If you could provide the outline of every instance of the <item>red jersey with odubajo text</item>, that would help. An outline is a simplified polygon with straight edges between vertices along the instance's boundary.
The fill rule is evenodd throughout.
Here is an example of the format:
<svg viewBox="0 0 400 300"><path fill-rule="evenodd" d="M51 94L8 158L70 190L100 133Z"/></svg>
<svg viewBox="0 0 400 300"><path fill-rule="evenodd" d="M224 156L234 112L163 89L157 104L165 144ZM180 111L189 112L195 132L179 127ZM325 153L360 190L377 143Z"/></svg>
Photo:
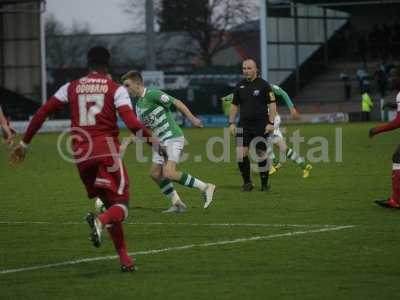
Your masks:
<svg viewBox="0 0 400 300"><path fill-rule="evenodd" d="M118 140L119 130L117 123L117 108L126 105L131 107L131 103L129 95L125 88L119 85L112 80L105 74L95 72L91 72L86 76L68 83L64 85L55 93L54 97L64 103L68 103L70 107L71 117L71 131L75 153L79 152L77 149L88 147L88 143L92 143L93 149L93 155L99 155L109 153L113 147L109 142L113 141L114 148L119 146Z"/></svg>
<svg viewBox="0 0 400 300"><path fill-rule="evenodd" d="M71 112L71 131L74 155L80 161L107 156L119 155L119 146L118 137L119 131L117 121L117 112L129 130L131 131L138 137L148 138L147 142L151 145L154 145L154 141L148 129L138 121L133 111L129 95L125 87L119 85L110 79L106 73L92 72L86 76L63 85L35 114L30 122L22 140L23 143L29 144L48 116L60 109L65 105L69 104Z"/></svg>

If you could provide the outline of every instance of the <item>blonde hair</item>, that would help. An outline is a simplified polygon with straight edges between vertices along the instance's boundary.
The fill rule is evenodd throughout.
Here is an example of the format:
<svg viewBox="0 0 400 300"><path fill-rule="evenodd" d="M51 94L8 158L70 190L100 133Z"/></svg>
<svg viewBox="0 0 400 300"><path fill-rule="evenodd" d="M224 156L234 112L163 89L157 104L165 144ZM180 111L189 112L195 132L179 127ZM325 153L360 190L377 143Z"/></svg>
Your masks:
<svg viewBox="0 0 400 300"><path fill-rule="evenodd" d="M141 73L139 71L135 70L130 70L132 71L129 71L123 75L121 77L121 82L123 82L128 79L138 82L143 83L143 79Z"/></svg>

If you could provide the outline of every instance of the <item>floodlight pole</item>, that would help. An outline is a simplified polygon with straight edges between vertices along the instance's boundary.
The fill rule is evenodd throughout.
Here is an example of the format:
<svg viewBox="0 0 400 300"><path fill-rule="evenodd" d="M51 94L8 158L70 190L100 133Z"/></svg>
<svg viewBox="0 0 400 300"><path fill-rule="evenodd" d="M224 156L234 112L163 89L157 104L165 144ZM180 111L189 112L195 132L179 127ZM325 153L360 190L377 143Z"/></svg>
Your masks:
<svg viewBox="0 0 400 300"><path fill-rule="evenodd" d="M327 67L328 67L328 57L329 59L328 52L328 37L327 18L327 10L324 6L323 11L323 17L324 43L323 47L324 53L324 66Z"/></svg>
<svg viewBox="0 0 400 300"><path fill-rule="evenodd" d="M300 90L300 68L299 47L299 28L298 9L297 2L293 3L294 23L295 44L295 83L296 95L299 94Z"/></svg>
<svg viewBox="0 0 400 300"><path fill-rule="evenodd" d="M39 5L42 6L43 4L43 8L38 12L39 16L40 30L40 62L41 68L40 66L41 74L41 101L44 105L47 100L47 79L46 58L46 45L45 26L44 13L46 10L46 2L44 1L40 1Z"/></svg>
<svg viewBox="0 0 400 300"><path fill-rule="evenodd" d="M261 68L261 75L263 79L268 81L268 42L267 23L268 21L267 0L260 0L261 15L260 16L260 36Z"/></svg>
<svg viewBox="0 0 400 300"><path fill-rule="evenodd" d="M147 48L146 70L156 70L155 55L155 49L154 44L155 46L154 27L154 9L153 0L146 0L146 50Z"/></svg>

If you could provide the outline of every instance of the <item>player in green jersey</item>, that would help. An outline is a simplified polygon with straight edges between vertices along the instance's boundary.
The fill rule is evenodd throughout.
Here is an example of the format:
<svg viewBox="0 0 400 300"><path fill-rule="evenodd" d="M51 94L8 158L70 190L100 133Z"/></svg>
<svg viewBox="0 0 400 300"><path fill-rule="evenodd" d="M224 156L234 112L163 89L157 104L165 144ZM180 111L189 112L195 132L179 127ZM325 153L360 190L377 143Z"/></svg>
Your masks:
<svg viewBox="0 0 400 300"><path fill-rule="evenodd" d="M186 212L186 206L174 188L172 182L176 182L185 186L199 189L202 193L204 198L204 208L207 208L213 200L215 185L208 183L202 181L185 172L178 171L177 167L184 145L184 138L182 130L176 123L172 116L170 108L174 106L185 115L186 118L196 127L203 127L202 121L194 116L183 102L159 90L144 87L142 75L137 71L131 71L122 76L121 80L131 95L137 97L136 112L138 117L152 132L160 141L162 146L166 148L167 157L166 159L153 151L153 163L151 169L151 177L159 186L163 194L171 200L172 206L164 212Z"/></svg>
<svg viewBox="0 0 400 300"><path fill-rule="evenodd" d="M293 149L288 147L283 136L281 131L279 127L281 122L281 117L277 114L274 121L274 125L275 129L271 138L272 144L277 144L280 152L279 159L274 158L273 151L272 152L273 165L271 167L270 174L274 173L282 167L282 163L288 158L298 165L303 171L303 178L307 178L309 176L312 166L307 160L296 153ZM283 100L289 109L291 114L293 118L298 118L299 114L295 108L293 103L287 93L281 88L277 85L271 85L273 91L278 101Z"/></svg>
<svg viewBox="0 0 400 300"><path fill-rule="evenodd" d="M273 151L269 151L270 155L269 159L273 162L269 172L270 175L273 174L282 167L283 162L288 158L297 164L303 171L303 178L307 178L309 175L312 168L312 165L306 161L306 159L298 155L293 149L288 147L279 126L280 126L281 120L279 114L276 114L274 121L274 126L275 128L270 140L272 144L277 144L280 152L279 159L276 158ZM272 89L278 102L283 101L289 109L292 117L295 119L299 118L299 114L289 96L282 88L277 85L271 84ZM224 114L228 116L230 108L230 104L233 98L233 93L221 98L223 107Z"/></svg>

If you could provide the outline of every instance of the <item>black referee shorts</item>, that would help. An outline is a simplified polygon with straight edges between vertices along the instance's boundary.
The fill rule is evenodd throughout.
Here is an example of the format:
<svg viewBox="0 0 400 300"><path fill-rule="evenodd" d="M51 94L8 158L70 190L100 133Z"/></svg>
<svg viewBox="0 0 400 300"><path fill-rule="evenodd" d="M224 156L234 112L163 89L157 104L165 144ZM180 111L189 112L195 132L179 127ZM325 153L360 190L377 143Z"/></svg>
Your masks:
<svg viewBox="0 0 400 300"><path fill-rule="evenodd" d="M269 135L264 133L265 132L266 122L255 122L253 123L239 123L237 128L236 139L236 145L239 146L248 147L254 139L255 146L256 150L267 151L267 140Z"/></svg>

